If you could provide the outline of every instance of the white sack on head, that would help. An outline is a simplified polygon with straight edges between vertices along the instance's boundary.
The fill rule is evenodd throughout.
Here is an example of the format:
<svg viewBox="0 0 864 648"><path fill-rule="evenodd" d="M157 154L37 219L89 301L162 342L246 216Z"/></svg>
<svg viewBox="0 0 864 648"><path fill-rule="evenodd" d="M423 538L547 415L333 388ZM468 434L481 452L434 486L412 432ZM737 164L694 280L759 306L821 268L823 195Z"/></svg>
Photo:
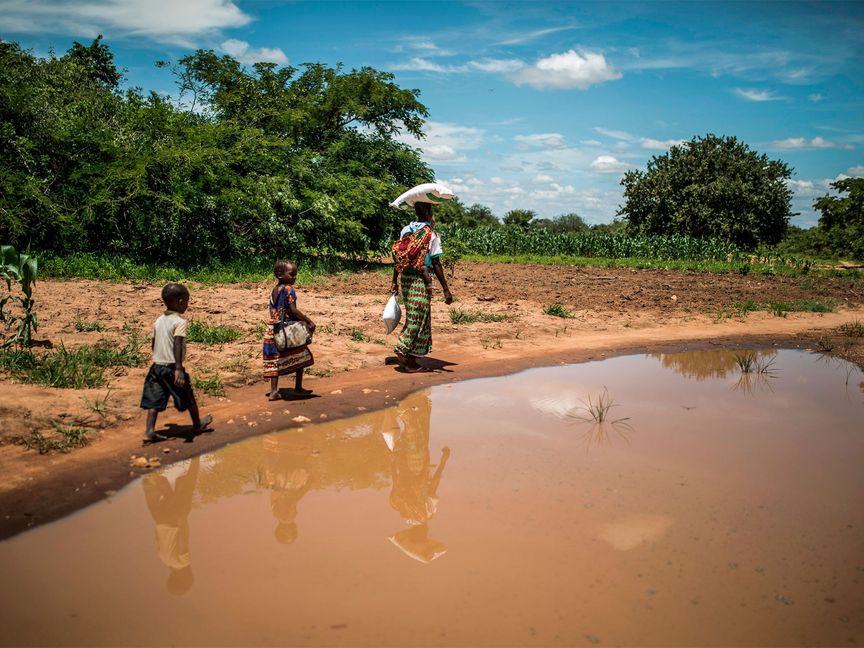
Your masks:
<svg viewBox="0 0 864 648"><path fill-rule="evenodd" d="M454 193L447 187L439 183L425 183L414 187L405 192L388 205L391 207L396 208L411 206L418 202L425 202L434 204L438 204L443 200L448 200L454 198Z"/></svg>

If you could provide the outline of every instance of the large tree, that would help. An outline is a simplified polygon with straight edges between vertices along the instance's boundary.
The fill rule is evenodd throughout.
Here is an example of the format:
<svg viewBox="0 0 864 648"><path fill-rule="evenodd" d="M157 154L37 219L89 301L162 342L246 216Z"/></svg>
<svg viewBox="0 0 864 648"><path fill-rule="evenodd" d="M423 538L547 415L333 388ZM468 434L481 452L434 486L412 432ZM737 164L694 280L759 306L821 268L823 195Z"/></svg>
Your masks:
<svg viewBox="0 0 864 648"><path fill-rule="evenodd" d="M509 210L504 216L503 219L503 224L509 227L514 227L522 229L528 229L532 221L536 218L536 214L533 210L519 209Z"/></svg>
<svg viewBox="0 0 864 648"><path fill-rule="evenodd" d="M791 216L791 191L785 183L793 171L784 163L757 153L734 137L720 137L710 134L671 148L668 153L651 158L645 171L628 171L622 179L625 202L618 213L626 218L630 231L648 234L684 234L696 237L721 239L731 241L745 249L752 249L761 244L774 244L781 240Z"/></svg>

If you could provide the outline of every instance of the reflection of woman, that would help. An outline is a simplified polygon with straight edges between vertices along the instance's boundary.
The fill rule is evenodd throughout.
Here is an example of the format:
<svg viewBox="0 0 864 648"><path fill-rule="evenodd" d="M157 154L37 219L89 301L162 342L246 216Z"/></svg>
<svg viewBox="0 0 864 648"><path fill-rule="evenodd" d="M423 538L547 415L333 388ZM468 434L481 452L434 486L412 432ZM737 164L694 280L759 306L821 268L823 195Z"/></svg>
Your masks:
<svg viewBox="0 0 864 648"><path fill-rule="evenodd" d="M428 522L436 513L438 504L437 491L450 451L447 447L443 448L441 458L436 470L431 473L429 461L430 457L429 446L430 434L431 400L424 392L408 398L398 406L397 415L399 430L394 435L393 443L391 505L402 517L409 526L391 537L391 541L409 556L422 562L430 562L444 553L447 549L444 544L428 537Z"/></svg>
<svg viewBox="0 0 864 648"><path fill-rule="evenodd" d="M260 475L260 485L270 490L271 511L278 522L273 535L280 544L290 544L295 541L298 533L295 520L297 513L297 504L310 488L310 474L306 467L310 449L304 445L299 445L283 434L264 438L264 445L268 455L266 463Z"/></svg>
<svg viewBox="0 0 864 648"><path fill-rule="evenodd" d="M191 565L188 519L198 475L200 458L195 456L191 461L186 474L177 478L173 490L168 479L163 474L150 474L144 477L143 485L146 502L155 523L155 527L159 558L170 570L169 576L166 582L166 589L173 594L183 594L191 588L194 580Z"/></svg>
<svg viewBox="0 0 864 648"><path fill-rule="evenodd" d="M403 300L406 307L406 319L394 351L401 365L409 372L425 371L417 361L417 357L427 355L432 349L431 318L431 287L430 268L434 273L441 285L446 303L451 305L452 299L444 274L440 259L443 254L439 233L435 232L431 203L417 202L415 206L416 219L403 228L400 234L400 241L415 243L417 245L406 245L400 254L394 255L394 267L391 293L398 294L400 272Z"/></svg>

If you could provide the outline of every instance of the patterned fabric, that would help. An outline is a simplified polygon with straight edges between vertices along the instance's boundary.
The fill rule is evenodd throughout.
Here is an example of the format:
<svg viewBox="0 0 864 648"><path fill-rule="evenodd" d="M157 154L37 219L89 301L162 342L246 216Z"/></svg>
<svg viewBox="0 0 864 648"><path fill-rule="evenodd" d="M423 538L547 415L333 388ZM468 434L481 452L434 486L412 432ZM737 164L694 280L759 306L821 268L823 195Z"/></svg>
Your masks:
<svg viewBox="0 0 864 648"><path fill-rule="evenodd" d="M409 271L401 275L401 285L406 314L406 319L395 348L399 353L420 356L428 354L432 348L431 319L431 289L426 287L421 275L415 271Z"/></svg>
<svg viewBox="0 0 864 648"><path fill-rule="evenodd" d="M269 306L269 322L265 331L263 341L263 371L264 377L275 377L285 375L314 364L314 359L307 345L289 349L280 353L273 340L273 325L282 319L283 310L286 314L286 318L290 320L289 304L296 303L296 293L293 288L280 283L277 289L277 296L275 304L271 295Z"/></svg>
<svg viewBox="0 0 864 648"><path fill-rule="evenodd" d="M396 269L400 273L409 268L420 269L424 264L433 234L431 227L427 224L423 224L418 229L409 228L407 233L403 234L399 240L392 244L392 253Z"/></svg>

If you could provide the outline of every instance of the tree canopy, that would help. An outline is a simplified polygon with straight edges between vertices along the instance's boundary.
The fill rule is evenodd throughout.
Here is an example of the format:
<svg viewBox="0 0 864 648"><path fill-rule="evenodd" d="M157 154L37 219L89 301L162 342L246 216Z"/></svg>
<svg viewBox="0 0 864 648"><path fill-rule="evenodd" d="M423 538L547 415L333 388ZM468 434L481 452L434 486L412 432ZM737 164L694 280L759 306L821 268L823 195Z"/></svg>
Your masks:
<svg viewBox="0 0 864 648"><path fill-rule="evenodd" d="M827 194L815 201L814 206L822 212L818 226L820 231L824 236L827 249L833 254L839 256L847 256L857 259L864 259L864 178L846 178L831 183L831 187L839 192L849 194L845 196L831 196Z"/></svg>
<svg viewBox="0 0 864 648"><path fill-rule="evenodd" d="M734 137L720 137L710 134L671 148L667 154L652 157L645 171L628 171L622 179L625 203L617 213L624 216L631 232L650 234L683 234L703 238L715 238L730 241L745 249L752 249L761 244L776 244L784 235L791 213L791 191L785 183L793 171L784 163L757 153Z"/></svg>
<svg viewBox="0 0 864 648"><path fill-rule="evenodd" d="M385 248L399 226L400 215L386 205L409 186L434 179L416 150L394 139L402 128L419 137L428 111L419 100L419 91L399 88L390 74L366 67L349 71L312 62L299 68L260 63L245 67L231 57L200 50L171 66L177 77L181 102L137 89L124 90L110 50L99 37L88 46L76 42L65 55L38 59L15 43L0 43L0 239L16 246L54 252L116 252L141 260L193 263L257 254L294 255L313 250L360 254Z"/></svg>

